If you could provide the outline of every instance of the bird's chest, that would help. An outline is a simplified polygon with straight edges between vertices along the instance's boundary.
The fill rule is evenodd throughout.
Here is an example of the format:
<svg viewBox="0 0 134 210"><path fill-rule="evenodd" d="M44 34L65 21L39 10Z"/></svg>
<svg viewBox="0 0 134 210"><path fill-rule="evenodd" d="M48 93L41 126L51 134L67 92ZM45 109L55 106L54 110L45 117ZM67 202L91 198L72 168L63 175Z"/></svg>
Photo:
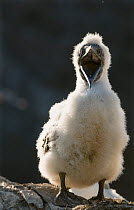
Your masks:
<svg viewBox="0 0 134 210"><path fill-rule="evenodd" d="M105 99L102 97L98 95L99 96L85 97L80 97L70 102L68 108L67 107L66 117L64 123L62 123L62 126L65 125L65 129L67 132L71 137L81 141L89 141L92 139L97 139L98 136L102 135L102 134L106 128L106 124L108 123L109 119L109 115L108 104L105 103Z"/></svg>
<svg viewBox="0 0 134 210"><path fill-rule="evenodd" d="M108 98L107 101L104 97L98 96L90 97L86 97L78 98L78 100L70 100L66 109L66 111L60 122L61 133L59 141L60 149L63 144L61 152L64 158L68 160L73 157L82 161L85 160L93 159L94 156L99 156L99 154L102 154L111 143L109 136L111 131L112 131L111 120L110 116L114 114L112 112L113 108L110 105L110 101L108 104Z"/></svg>
<svg viewBox="0 0 134 210"><path fill-rule="evenodd" d="M105 121L109 118L109 108L108 110L109 105L105 103L105 101L102 96L97 96L95 97L86 97L82 100L77 103L74 109L74 113L72 115L72 121L76 122L76 125L80 126L84 126L86 130L87 129L90 128L90 129L96 127L99 129L103 126L104 126L103 123Z"/></svg>

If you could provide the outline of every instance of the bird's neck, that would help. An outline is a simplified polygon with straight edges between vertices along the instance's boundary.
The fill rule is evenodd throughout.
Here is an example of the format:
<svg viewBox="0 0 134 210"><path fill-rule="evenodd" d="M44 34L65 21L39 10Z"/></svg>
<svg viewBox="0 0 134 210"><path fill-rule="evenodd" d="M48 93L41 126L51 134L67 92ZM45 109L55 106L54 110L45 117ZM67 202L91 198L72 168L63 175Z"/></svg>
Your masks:
<svg viewBox="0 0 134 210"><path fill-rule="evenodd" d="M96 88L104 88L108 89L109 87L111 90L111 86L108 78L107 72L103 72L103 73L98 81L97 81L93 84L91 90L89 86L87 86L87 85L81 77L80 74L76 74L77 78L76 82L76 86L75 91L81 92L86 91L91 91L95 89Z"/></svg>

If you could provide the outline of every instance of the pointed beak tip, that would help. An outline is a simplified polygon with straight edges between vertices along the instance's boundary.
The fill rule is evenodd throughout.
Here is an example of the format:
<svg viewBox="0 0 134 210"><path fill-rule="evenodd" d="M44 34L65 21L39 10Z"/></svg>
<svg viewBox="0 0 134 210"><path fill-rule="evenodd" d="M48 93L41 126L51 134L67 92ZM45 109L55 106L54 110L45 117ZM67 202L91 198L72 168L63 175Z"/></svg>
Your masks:
<svg viewBox="0 0 134 210"><path fill-rule="evenodd" d="M92 83L90 82L89 88L91 89L92 87Z"/></svg>

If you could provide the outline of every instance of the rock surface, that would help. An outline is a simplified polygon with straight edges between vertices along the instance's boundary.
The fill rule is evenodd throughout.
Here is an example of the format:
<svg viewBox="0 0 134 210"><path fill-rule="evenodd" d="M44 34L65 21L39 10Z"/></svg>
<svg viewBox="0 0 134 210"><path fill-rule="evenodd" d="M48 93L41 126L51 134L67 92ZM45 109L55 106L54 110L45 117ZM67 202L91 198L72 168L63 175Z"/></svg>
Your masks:
<svg viewBox="0 0 134 210"><path fill-rule="evenodd" d="M107 200L102 202L100 201L92 201L90 200L86 202L90 203L85 205L71 206L61 207L56 205L55 202L55 197L58 191L58 188L50 184L44 183L46 184L35 184L31 183L25 184L19 184L15 182L12 182L8 180L3 177L0 177L0 210L7 210L11 209L16 210L44 210L42 209L49 210L62 210L64 209L69 210L73 209L74 210L85 210L92 209L96 210L115 209L121 209L119 210L126 209L134 209L134 202L129 202L118 200L107 199Z"/></svg>

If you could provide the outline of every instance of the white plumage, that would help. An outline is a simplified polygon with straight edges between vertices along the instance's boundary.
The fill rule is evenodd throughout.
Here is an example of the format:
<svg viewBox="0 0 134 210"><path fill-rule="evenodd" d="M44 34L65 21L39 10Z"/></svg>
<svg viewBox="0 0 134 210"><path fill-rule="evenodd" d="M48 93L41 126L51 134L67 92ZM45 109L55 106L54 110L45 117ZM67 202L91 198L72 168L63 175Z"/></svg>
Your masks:
<svg viewBox="0 0 134 210"><path fill-rule="evenodd" d="M75 67L77 80L75 90L68 95L67 99L51 107L49 114L49 121L43 126L43 130L40 135L37 141L37 146L39 161L39 169L42 176L49 180L52 184L60 186L59 172L63 172L66 174L66 178L65 182L67 187L72 188L81 188L90 186L104 179L108 182L111 182L117 179L122 172L123 166L123 153L128 141L128 136L126 130L124 111L122 110L118 96L111 88L108 77L108 69L110 65L111 59L108 47L105 46L102 41L102 37L98 34L88 34L84 37L83 41L74 48L73 59L73 63ZM79 63L80 57L85 59L88 53L87 49L89 45L95 46L97 45L102 50L101 55L101 64L95 64L103 68L100 77L96 76L91 87L86 82L87 78L83 78L80 72L80 65L84 70L85 66ZM80 56L80 52L84 45L86 49L84 57ZM93 60L94 53L89 48L89 56L91 52ZM95 75L96 70L90 70ZM97 59L100 61L98 52Z"/></svg>

